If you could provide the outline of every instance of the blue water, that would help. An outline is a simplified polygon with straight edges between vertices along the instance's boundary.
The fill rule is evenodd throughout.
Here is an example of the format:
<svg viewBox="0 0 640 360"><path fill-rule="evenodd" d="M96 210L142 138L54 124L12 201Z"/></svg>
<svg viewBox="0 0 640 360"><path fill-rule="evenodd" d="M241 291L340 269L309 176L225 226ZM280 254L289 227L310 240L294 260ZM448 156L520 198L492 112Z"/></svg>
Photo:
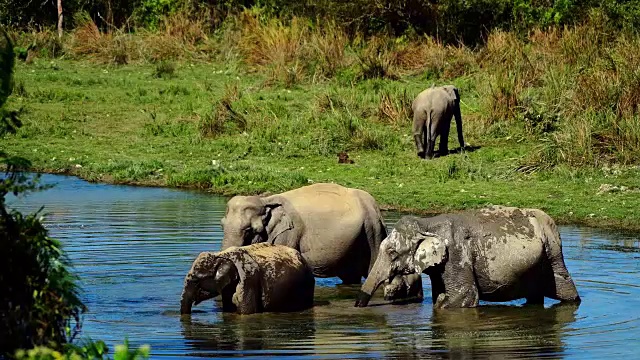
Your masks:
<svg viewBox="0 0 640 360"><path fill-rule="evenodd" d="M374 298L373 307L353 308L356 287L336 286L338 279L317 279L316 300L319 305L305 312L286 314L261 314L242 316L219 312L215 301L199 304L189 321L179 319L179 300L184 277L199 251L219 251L222 234L220 219L224 214L226 199L208 194L180 190L92 184L73 177L43 175L43 182L56 184L55 188L10 201L10 206L30 213L45 204L46 224L52 236L61 240L81 279L84 300L90 311L84 316L82 337L105 340L110 347L128 338L134 345L151 344L153 358L248 357L270 356L296 358L570 358L640 358L640 242L638 234L625 234L572 226L560 227L566 264L576 283L583 302L579 307L553 306L549 300L545 309L521 307L520 303L432 313L429 278L424 277L425 301L419 304L391 305ZM388 226L392 227L399 214L384 213Z"/></svg>

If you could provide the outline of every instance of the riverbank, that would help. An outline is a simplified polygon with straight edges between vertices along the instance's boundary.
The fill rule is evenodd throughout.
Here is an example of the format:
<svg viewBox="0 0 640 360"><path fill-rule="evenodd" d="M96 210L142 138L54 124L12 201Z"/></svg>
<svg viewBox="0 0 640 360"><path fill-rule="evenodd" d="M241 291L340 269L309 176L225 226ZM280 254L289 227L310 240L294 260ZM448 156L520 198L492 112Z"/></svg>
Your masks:
<svg viewBox="0 0 640 360"><path fill-rule="evenodd" d="M476 150L425 161L415 157L410 130L411 121L406 114L391 120L384 115L384 105L415 94L431 83L418 76L392 80L364 80L354 84L343 84L339 80L285 87L265 85L265 76L219 65L180 63L172 77L154 77L157 68L149 64L113 66L77 61L37 60L31 65L21 64L16 69L16 89L9 106L24 108L21 117L25 125L17 133L3 138L3 148L9 153L23 156L31 160L36 171L71 174L93 181L124 184L197 188L225 195L279 192L316 182L333 182L370 191L383 208L427 214L497 204L544 209L560 223L574 223L640 231L640 192L640 168L632 166L571 167L561 164L547 168L526 167L526 160L540 145L529 138L508 133L489 136L479 131L479 115L473 111L478 106L479 95L464 76L451 81L461 88L464 104L462 109L466 139ZM337 152L347 150L354 164L338 164ZM453 129L449 146L457 146ZM217 133L202 131L205 126L211 126Z"/></svg>

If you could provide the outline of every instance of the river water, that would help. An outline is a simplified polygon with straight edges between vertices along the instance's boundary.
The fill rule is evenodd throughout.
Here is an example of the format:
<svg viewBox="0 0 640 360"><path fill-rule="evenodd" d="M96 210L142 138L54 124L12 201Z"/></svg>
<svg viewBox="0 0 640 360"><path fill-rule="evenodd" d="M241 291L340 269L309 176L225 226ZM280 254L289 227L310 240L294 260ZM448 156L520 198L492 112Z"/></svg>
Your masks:
<svg viewBox="0 0 640 360"><path fill-rule="evenodd" d="M316 279L316 307L300 313L239 315L220 312L215 302L209 301L196 306L190 320L180 320L179 301L184 277L199 251L219 251L222 234L219 221L224 214L226 199L208 194L169 189L92 184L73 177L43 175L43 182L56 184L53 189L10 200L10 206L30 213L45 205L46 223L52 236L61 240L81 279L84 300L89 309L84 318L82 337L105 340L110 347L128 338L133 345L151 344L153 358L248 357L329 358L586 358L639 358L640 349L640 243L638 234L621 234L571 226L561 226L565 260L583 300L580 306L558 306L548 299L544 309L521 306L522 302L432 313L429 277L424 277L425 301L419 304L391 305L375 297L370 308L353 308L357 287L337 286L338 279ZM389 228L400 214L384 213Z"/></svg>

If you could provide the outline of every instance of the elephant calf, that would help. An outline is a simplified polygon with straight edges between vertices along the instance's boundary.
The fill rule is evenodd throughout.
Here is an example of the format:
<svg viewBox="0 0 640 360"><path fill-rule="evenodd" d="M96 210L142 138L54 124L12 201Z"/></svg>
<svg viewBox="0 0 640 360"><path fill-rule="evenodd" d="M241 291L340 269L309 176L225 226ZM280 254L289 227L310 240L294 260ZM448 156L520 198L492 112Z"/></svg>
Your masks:
<svg viewBox="0 0 640 360"><path fill-rule="evenodd" d="M479 301L509 301L524 298L530 303L542 303L545 297L563 301L579 303L580 299L574 283L566 268L563 258L561 240L554 221L541 210L497 206L491 208L428 218L405 216L398 221L395 228L381 244L378 256L356 302L356 306L366 306L371 296L379 285L401 274L427 273L432 283L432 297L435 308L458 307L476 307Z"/></svg>
<svg viewBox="0 0 640 360"><path fill-rule="evenodd" d="M231 247L218 253L202 252L194 262L185 279L181 300L181 314L190 314L193 305L220 295L222 296L223 311L234 311L244 315L259 312L274 312L297 311L311 307L313 303L315 280L312 272L298 251L289 247L264 243L260 243L242 247Z"/></svg>
<svg viewBox="0 0 640 360"><path fill-rule="evenodd" d="M460 109L460 98L458 89L452 85L437 87L434 86L421 92L417 96L412 103L413 121L413 134L419 158L432 158L434 154L435 141L440 136L439 153L442 156L448 154L448 140L452 116L455 117L458 139L461 149L465 149L462 127L462 119Z"/></svg>

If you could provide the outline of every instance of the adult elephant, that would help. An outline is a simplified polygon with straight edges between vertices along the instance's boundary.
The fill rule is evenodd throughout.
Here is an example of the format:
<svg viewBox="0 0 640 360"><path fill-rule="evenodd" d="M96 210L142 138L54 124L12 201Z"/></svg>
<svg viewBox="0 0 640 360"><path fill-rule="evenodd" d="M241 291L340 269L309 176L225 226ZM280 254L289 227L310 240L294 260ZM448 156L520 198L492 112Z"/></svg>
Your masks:
<svg viewBox="0 0 640 360"><path fill-rule="evenodd" d="M367 192L334 184L318 183L279 194L265 197L251 196L235 196L228 201L226 213L221 221L224 231L222 246L223 250L233 246L240 246L263 242L288 246L300 252L317 277L330 277L337 276L346 284L360 283L362 277L367 275L371 266L376 259L380 243L386 236L386 231L380 211L373 197Z"/></svg>
<svg viewBox="0 0 640 360"><path fill-rule="evenodd" d="M234 311L244 315L259 312L274 312L297 311L313 306L315 280L311 271L297 250L288 247L263 243L242 247L231 247L218 253L204 252L197 257L185 278L181 301L181 314L190 314L193 305L221 295L222 299L223 311Z"/></svg>
<svg viewBox="0 0 640 360"><path fill-rule="evenodd" d="M454 214L449 214L428 218L405 216L398 221L394 229L382 243L377 258L369 276L361 289L356 306L366 306L371 296L380 284L400 274L425 273L429 275L432 285L432 299L435 308L458 307L477 307L479 300L494 301L507 301L525 298L531 303L542 303L545 297L568 302L580 303L580 297L564 263L560 236L553 220L542 210L495 206L491 208Z"/></svg>
<svg viewBox="0 0 640 360"><path fill-rule="evenodd" d="M439 150L441 156L448 154L448 140L452 116L455 117L458 139L461 149L465 147L462 129L462 121L460 107L460 98L458 89L452 85L437 87L432 87L421 92L414 100L412 104L413 120L413 134L417 151L419 157L433 159L436 138L440 137Z"/></svg>

